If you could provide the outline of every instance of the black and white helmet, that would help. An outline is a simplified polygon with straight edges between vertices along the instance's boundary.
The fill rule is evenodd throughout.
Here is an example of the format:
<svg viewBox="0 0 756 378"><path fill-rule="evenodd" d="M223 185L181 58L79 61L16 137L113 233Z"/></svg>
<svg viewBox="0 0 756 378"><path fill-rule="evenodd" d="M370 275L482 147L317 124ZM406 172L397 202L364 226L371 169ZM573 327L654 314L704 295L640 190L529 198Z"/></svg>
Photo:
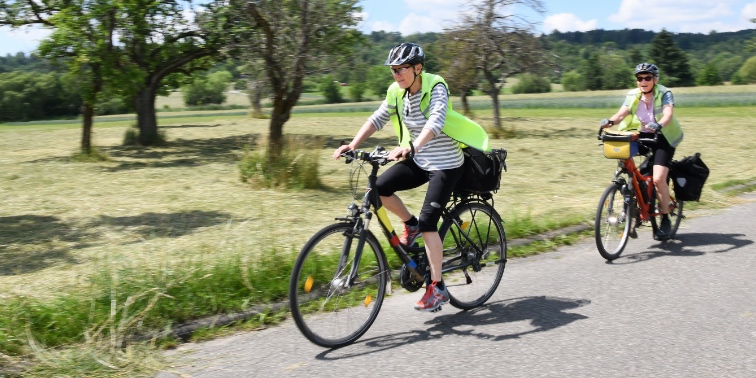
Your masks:
<svg viewBox="0 0 756 378"><path fill-rule="evenodd" d="M636 76L641 73L649 73L653 75L654 77L658 77L659 73L659 70L657 66L653 64L644 62L644 63L639 64L635 67L634 74Z"/></svg>
<svg viewBox="0 0 756 378"><path fill-rule="evenodd" d="M393 66L407 64L424 64L425 55L423 50L419 45L411 43L402 43L392 48L384 65L387 66Z"/></svg>

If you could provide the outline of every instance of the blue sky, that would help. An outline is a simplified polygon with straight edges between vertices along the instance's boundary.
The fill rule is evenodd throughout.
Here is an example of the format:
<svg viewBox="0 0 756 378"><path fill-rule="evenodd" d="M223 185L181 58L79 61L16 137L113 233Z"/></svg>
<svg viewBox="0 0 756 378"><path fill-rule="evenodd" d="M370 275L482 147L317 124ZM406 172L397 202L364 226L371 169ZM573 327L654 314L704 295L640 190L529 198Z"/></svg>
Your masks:
<svg viewBox="0 0 756 378"><path fill-rule="evenodd" d="M756 0L665 0L661 1L645 0L543 0L547 11L542 15L520 9L517 13L526 15L529 20L538 23L538 31L548 33L555 29L562 31L585 31L597 29L615 29L636 28L658 31L663 27L672 32L707 33L713 30L720 32L743 30L756 27L749 19L756 18ZM380 30L400 32L404 35L420 32L442 31L444 27L453 25L459 18L459 14L467 9L465 0L362 0L358 3L363 7L363 20L359 28L366 33ZM6 27L0 27L0 55L13 54L20 51L28 53L34 50L41 39L48 35L48 31L37 27L13 31Z"/></svg>

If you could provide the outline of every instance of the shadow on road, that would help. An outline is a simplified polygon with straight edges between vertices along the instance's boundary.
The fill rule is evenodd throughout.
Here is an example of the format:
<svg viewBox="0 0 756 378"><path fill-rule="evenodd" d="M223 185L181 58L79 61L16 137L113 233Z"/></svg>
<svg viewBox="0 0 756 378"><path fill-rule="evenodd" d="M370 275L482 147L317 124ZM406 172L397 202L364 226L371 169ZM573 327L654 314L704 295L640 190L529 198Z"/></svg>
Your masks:
<svg viewBox="0 0 756 378"><path fill-rule="evenodd" d="M677 235L675 240L660 243L643 252L634 254L629 254L611 262L606 262L609 264L626 264L647 261L658 257L673 256L682 256L686 257L699 256L709 253L720 253L729 252L753 244L753 240L745 239L746 235L742 234L702 233L696 233L694 234L687 234Z"/></svg>
<svg viewBox="0 0 756 378"><path fill-rule="evenodd" d="M422 330L414 330L362 340L350 347L325 351L315 357L320 360L335 360L360 356L383 351L410 344L419 343L442 338L450 335L472 337L482 340L498 341L517 338L540 332L548 331L588 317L580 314L564 312L591 304L589 300L539 296L512 299L490 303L482 307L472 310L437 316L427 322L430 328ZM505 330L500 333L491 331L492 325ZM513 324L527 321L527 326ZM445 310L452 307L447 305ZM519 330L512 331L513 327Z"/></svg>

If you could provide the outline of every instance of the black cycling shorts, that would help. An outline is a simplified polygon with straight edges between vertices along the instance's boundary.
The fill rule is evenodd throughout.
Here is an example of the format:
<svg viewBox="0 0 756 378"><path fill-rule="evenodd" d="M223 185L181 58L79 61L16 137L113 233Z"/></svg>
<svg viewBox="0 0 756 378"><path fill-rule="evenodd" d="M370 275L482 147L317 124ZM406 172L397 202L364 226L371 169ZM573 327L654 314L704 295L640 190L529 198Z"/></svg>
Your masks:
<svg viewBox="0 0 756 378"><path fill-rule="evenodd" d="M429 182L422 209L418 218L420 223L419 230L423 232L438 231L438 224L444 208L451 197L454 188L464 172L464 167L442 170L426 171L416 165L413 159L408 159L396 163L377 178L376 189L380 196L388 197L399 191L413 189Z"/></svg>

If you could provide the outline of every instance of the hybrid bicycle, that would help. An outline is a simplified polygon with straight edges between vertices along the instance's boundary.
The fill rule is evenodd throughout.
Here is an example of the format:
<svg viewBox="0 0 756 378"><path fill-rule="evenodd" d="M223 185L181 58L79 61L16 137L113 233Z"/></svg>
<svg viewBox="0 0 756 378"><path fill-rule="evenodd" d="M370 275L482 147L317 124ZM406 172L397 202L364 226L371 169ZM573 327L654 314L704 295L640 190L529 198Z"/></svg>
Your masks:
<svg viewBox="0 0 756 378"><path fill-rule="evenodd" d="M674 238L683 217L683 201L675 199L675 193L670 189L669 214L672 228L667 237L660 239L657 235L661 221L661 214L658 204L659 200L653 180L651 156L651 148L656 143L659 133L655 133L652 138L642 138L637 134L614 135L606 133L606 129L600 128L596 137L605 144L616 143L611 146L617 151L622 151L620 155L607 155L607 149L605 145L605 156L618 159L618 165L612 182L601 195L596 212L594 225L596 245L602 257L609 261L616 259L620 256L627 244L629 238L637 237L636 228L651 223L654 239L662 241ZM646 148L639 148L646 151L641 156L644 160L638 167L633 158L638 154L639 146Z"/></svg>
<svg viewBox="0 0 756 378"><path fill-rule="evenodd" d="M358 340L370 327L378 315L386 293L391 291L391 267L380 241L368 228L375 214L386 239L400 261L399 284L408 291L416 291L430 283L430 268L422 243L409 246L401 244L376 191L372 190L380 167L388 163L388 151L378 146L372 153L360 150L344 152L346 163L352 163L352 178L364 172L363 165L370 165L370 171L361 205L351 202L345 216L336 218L337 222L322 229L313 235L302 249L295 263L290 279L289 296L292 316L303 335L317 345L330 348L346 346ZM507 242L501 218L494 208L492 193L475 193L455 190L449 204L443 211L439 233L444 246L442 267L452 306L465 310L481 306L492 296L502 278L506 263ZM503 164L506 157L506 150L494 150ZM356 200L358 196L353 185L353 194Z"/></svg>

